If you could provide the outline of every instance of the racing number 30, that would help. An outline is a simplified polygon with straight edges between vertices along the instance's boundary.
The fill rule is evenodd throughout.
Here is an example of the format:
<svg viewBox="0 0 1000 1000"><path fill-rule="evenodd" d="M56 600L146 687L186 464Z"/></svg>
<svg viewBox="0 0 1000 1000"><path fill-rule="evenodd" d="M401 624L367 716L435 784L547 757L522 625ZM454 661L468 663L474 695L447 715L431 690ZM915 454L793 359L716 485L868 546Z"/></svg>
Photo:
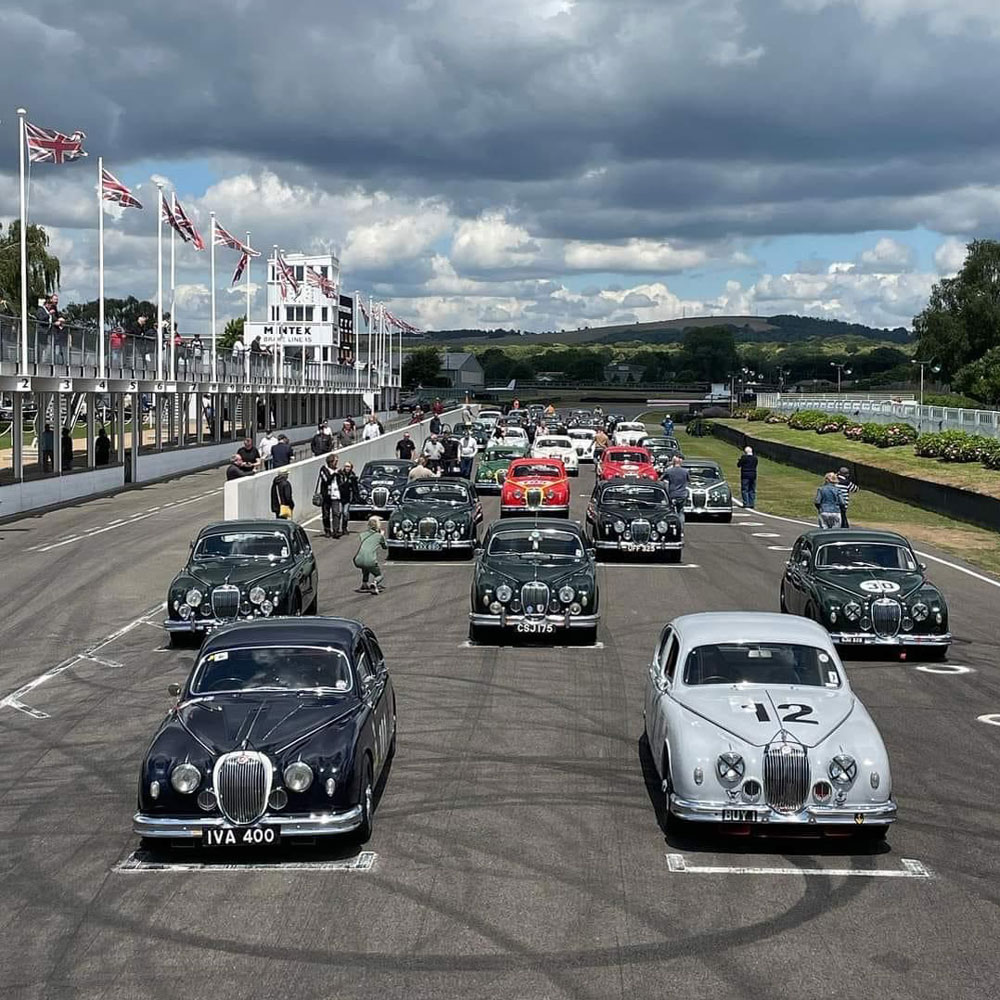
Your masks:
<svg viewBox="0 0 1000 1000"><path fill-rule="evenodd" d="M790 709L795 709L782 717L780 721L788 723L795 722L807 724L819 724L817 720L805 718L813 713L813 707L806 705L793 703L779 704L776 709L783 711ZM763 723L771 722L766 705L758 702L754 704L757 720Z"/></svg>

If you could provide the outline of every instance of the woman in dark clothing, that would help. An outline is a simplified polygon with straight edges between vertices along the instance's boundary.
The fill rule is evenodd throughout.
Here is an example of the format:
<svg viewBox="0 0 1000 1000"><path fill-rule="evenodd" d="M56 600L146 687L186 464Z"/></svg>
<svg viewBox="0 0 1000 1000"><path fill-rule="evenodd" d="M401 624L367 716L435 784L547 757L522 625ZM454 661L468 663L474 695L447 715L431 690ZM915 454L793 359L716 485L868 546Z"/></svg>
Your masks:
<svg viewBox="0 0 1000 1000"><path fill-rule="evenodd" d="M294 510L294 503L292 489L287 472L282 471L277 474L271 484L270 499L271 510L278 519L290 519Z"/></svg>
<svg viewBox="0 0 1000 1000"><path fill-rule="evenodd" d="M338 455L332 454L327 456L326 463L320 467L317 484L317 492L322 496L322 518L323 532L326 537L339 538L342 534L342 506L337 466L338 462Z"/></svg>
<svg viewBox="0 0 1000 1000"><path fill-rule="evenodd" d="M351 462L346 462L342 468L336 473L339 490L341 507L340 534L346 534L348 530L348 518L347 511L350 504L358 502L358 495L359 481Z"/></svg>
<svg viewBox="0 0 1000 1000"><path fill-rule="evenodd" d="M95 444L95 465L103 466L109 464L110 460L112 442L108 436L105 428L103 426L99 429Z"/></svg>
<svg viewBox="0 0 1000 1000"><path fill-rule="evenodd" d="M73 461L73 441L69 429L64 427L61 436L61 467L63 471L71 470Z"/></svg>

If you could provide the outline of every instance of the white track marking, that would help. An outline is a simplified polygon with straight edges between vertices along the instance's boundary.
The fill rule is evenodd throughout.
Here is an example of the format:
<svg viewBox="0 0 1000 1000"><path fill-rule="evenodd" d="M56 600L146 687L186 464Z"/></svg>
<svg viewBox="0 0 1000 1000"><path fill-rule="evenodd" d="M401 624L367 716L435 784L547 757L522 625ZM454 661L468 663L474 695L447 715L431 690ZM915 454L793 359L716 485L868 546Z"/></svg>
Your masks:
<svg viewBox="0 0 1000 1000"><path fill-rule="evenodd" d="M918 860L901 858L902 868L885 870L851 869L807 869L792 867L711 866L689 865L683 856L678 854L666 854L669 871L673 873L696 874L787 876L859 877L880 878L911 878L928 879L932 877L931 872Z"/></svg>
<svg viewBox="0 0 1000 1000"><path fill-rule="evenodd" d="M992 714L980 715L976 720L987 724L995 726L1000 726L1000 713L994 713Z"/></svg>
<svg viewBox="0 0 1000 1000"><path fill-rule="evenodd" d="M581 650L601 650L605 648L603 641L597 641L593 643L569 646L554 644L532 644L524 645L520 644L515 647L512 643L499 642L495 643L474 643L468 639L458 645L459 649L500 648L539 648L564 650L568 649ZM525 634L526 639L529 634Z"/></svg>
<svg viewBox="0 0 1000 1000"><path fill-rule="evenodd" d="M924 664L916 667L917 670L926 673L946 675L961 675L975 672L973 668L955 664Z"/></svg>
<svg viewBox="0 0 1000 1000"><path fill-rule="evenodd" d="M680 563L676 564L670 563L666 564L658 563L646 563L638 562L600 562L599 567L603 569L611 569L616 568L633 570L638 567L645 569L659 569L668 570L691 569L697 569L701 568L700 564Z"/></svg>
<svg viewBox="0 0 1000 1000"><path fill-rule="evenodd" d="M106 667L119 668L124 665L115 661L106 660L96 655L100 650L146 622L149 617L163 610L167 606L163 603L155 606L145 613L84 650L68 657L60 663L41 674L0 700L0 709L9 707L37 719L49 718L48 714L24 704L23 697L35 689L75 666L83 661L93 662Z"/></svg>
<svg viewBox="0 0 1000 1000"><path fill-rule="evenodd" d="M776 545L770 545L766 547L771 551L786 552L791 552L794 548L790 546Z"/></svg>
<svg viewBox="0 0 1000 1000"><path fill-rule="evenodd" d="M141 852L135 852L124 860L114 865L111 871L117 873L158 872L204 872L208 873L298 871L365 872L373 870L378 855L373 852L363 852L354 858L333 861L254 863L169 862L148 860Z"/></svg>
<svg viewBox="0 0 1000 1000"><path fill-rule="evenodd" d="M753 537L764 538L777 538L781 537L779 533L767 532L753 532L752 535Z"/></svg>
<svg viewBox="0 0 1000 1000"><path fill-rule="evenodd" d="M763 526L763 522L755 521L746 520L739 522L741 526L748 527L756 527Z"/></svg>

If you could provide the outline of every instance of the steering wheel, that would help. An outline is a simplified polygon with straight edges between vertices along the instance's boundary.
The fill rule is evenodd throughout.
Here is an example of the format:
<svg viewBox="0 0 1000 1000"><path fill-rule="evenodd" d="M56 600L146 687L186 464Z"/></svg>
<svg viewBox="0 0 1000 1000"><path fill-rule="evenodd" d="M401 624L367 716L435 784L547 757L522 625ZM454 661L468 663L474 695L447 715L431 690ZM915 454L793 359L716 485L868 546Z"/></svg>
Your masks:
<svg viewBox="0 0 1000 1000"><path fill-rule="evenodd" d="M209 686L208 690L212 691L219 690L224 690L227 682L236 682L236 686L243 686L244 678L233 676L227 676L225 677L221 677Z"/></svg>
<svg viewBox="0 0 1000 1000"><path fill-rule="evenodd" d="M719 682L728 684L729 683L734 683L732 679L718 675L712 675L702 679L701 684L707 684Z"/></svg>

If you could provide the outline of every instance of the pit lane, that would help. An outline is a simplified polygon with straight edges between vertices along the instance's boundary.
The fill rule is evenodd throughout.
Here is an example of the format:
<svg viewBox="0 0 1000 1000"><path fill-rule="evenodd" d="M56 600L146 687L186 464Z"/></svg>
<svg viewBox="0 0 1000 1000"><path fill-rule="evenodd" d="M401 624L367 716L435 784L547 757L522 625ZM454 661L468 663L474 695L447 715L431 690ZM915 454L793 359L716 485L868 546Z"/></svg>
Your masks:
<svg viewBox="0 0 1000 1000"><path fill-rule="evenodd" d="M997 979L997 824L987 787L1000 751L996 728L975 721L1000 711L995 659L995 595L947 566L933 573L950 599L958 642L951 657L975 672L945 677L916 670L919 661L863 657L847 662L852 681L881 729L892 759L901 818L882 851L860 852L847 841L766 841L708 836L666 837L639 743L644 669L663 621L679 613L738 608L774 609L783 558L736 519L731 525L689 522L683 566L601 562L602 620L597 646L466 646L470 565L461 561L391 561L383 596L358 595L353 540L314 539L321 567L321 611L361 617L377 630L393 671L399 702L399 746L377 815L371 866L351 872L343 849L326 844L295 857L208 859L184 852L166 868L122 869L139 845L129 831L139 759L169 702L165 687L188 670L194 651L170 650L156 621L132 628L33 687L25 703L45 717L0 708L2 995L6 997L285 996L331 996L702 997L807 995L988 996ZM23 553L0 578L0 596L12 613L0 626L0 694L7 695L139 618L160 598L199 524L221 513L211 497L161 517L156 531L127 523L113 534L123 547L110 553L103 539L83 539L66 552ZM904 871L903 858L922 864L933 878L853 877L844 871ZM582 518L592 474L587 469L573 485L573 517ZM45 517L17 536L18 550L45 542ZM189 477L164 488L167 500L194 493ZM789 545L800 528L768 520ZM73 532L72 517L61 511L61 534ZM98 519L81 504L81 527ZM488 520L497 514L494 498L483 501ZM671 870L669 856L682 857L684 872Z"/></svg>

